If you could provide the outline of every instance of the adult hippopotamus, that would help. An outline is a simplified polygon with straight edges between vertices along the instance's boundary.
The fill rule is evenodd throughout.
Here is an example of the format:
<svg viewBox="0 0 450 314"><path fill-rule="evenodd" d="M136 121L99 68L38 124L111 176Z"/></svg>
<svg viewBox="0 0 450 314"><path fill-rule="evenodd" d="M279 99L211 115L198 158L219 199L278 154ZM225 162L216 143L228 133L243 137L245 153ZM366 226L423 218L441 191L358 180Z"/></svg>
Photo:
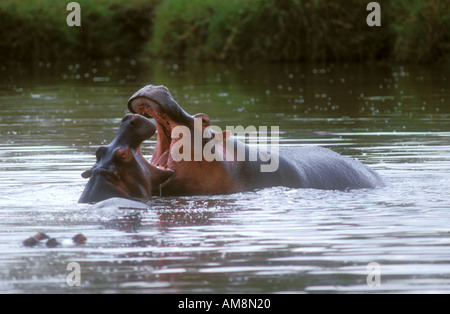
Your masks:
<svg viewBox="0 0 450 314"><path fill-rule="evenodd" d="M293 188L308 188L334 190L359 189L372 189L383 185L383 180L375 171L355 160L340 155L328 149L319 147L298 147L280 148L271 155L278 158L277 168L272 171L260 171L268 163L267 158L255 147L246 145L227 132L217 133L211 130L209 117L202 113L192 116L180 107L166 87L149 85L136 92L128 101L128 108L133 113L156 119L157 143L150 164L160 170L170 170L174 173L157 187L153 184L156 193L167 196L176 195L200 195L232 193L249 190L277 186L283 186ZM174 158L175 148L181 140L189 144L183 148L200 145L204 148L208 146L213 147L212 153L221 158L208 159L203 156L194 156L195 152L178 151L177 154L191 155L191 159ZM246 157L253 155L256 159L238 159L236 153L240 148ZM191 132L180 132L180 127ZM202 134L200 140L193 135Z"/></svg>
<svg viewBox="0 0 450 314"><path fill-rule="evenodd" d="M151 197L153 187L165 181L173 174L173 170L167 169L159 169L148 162L141 153L140 146L143 141L148 139L155 133L156 129L155 125L148 119L140 115L127 114L123 119L117 134L111 143L107 146L102 146L97 149L96 154L97 161L93 167L82 174L83 178L90 178L79 200L80 203L93 203L98 202L115 197L147 199Z"/></svg>

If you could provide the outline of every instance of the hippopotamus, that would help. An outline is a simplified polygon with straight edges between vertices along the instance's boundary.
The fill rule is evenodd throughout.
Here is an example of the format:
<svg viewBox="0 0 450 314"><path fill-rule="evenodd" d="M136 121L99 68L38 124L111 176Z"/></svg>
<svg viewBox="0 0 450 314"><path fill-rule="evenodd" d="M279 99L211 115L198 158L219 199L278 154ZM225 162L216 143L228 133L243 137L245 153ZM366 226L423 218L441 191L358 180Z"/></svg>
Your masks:
<svg viewBox="0 0 450 314"><path fill-rule="evenodd" d="M136 92L128 101L128 108L132 113L155 119L158 139L150 162L151 170L171 171L165 181L152 179L154 192L164 196L226 194L277 186L293 188L308 188L330 190L373 189L384 185L383 180L378 173L362 163L322 147L280 147L272 154L278 158L277 168L272 171L261 171L262 167L268 164L267 157L256 147L247 145L226 131L214 132L210 127L210 118L204 113L189 115L175 100L167 87L148 85ZM220 158L209 159L201 156L194 156L190 159L175 158L174 148L179 145L180 141L200 145L204 148L214 146L213 153ZM241 148L245 156L256 155L257 159L236 158L236 153ZM200 140L194 136L197 132L203 135ZM185 151L181 154L194 155L195 151L189 152ZM181 127L190 132L185 133L178 132ZM150 171L152 177L157 174Z"/></svg>
<svg viewBox="0 0 450 314"><path fill-rule="evenodd" d="M127 114L122 120L119 130L115 137L109 145L99 147L96 152L96 162L93 167L82 174L82 178L90 178L79 200L79 203L96 203L110 198L117 197L132 199L149 199L152 195L153 188L166 180L173 175L174 171L170 169L161 169L149 163L141 153L140 146L142 142L152 137L156 130L156 128L152 121L141 115L133 114Z"/></svg>

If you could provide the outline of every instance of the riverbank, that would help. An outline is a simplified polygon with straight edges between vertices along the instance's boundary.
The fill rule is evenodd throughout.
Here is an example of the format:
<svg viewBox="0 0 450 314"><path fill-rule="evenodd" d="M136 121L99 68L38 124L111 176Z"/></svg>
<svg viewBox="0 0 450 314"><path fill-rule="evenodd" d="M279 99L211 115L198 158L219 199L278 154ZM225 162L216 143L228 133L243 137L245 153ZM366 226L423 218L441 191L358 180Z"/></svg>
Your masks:
<svg viewBox="0 0 450 314"><path fill-rule="evenodd" d="M160 57L164 58L246 62L257 61L395 61L414 63L450 62L450 1L434 0L386 0L378 1L381 6L381 27L369 27L366 23L366 6L369 1L349 0L328 1L324 0L189 0L130 0L126 2L115 0L80 0L82 27L69 27L66 22L67 12L65 1L49 0L40 1L24 0L20 1L4 0L0 4L0 60L31 60L35 62L52 60L89 59L116 57Z"/></svg>

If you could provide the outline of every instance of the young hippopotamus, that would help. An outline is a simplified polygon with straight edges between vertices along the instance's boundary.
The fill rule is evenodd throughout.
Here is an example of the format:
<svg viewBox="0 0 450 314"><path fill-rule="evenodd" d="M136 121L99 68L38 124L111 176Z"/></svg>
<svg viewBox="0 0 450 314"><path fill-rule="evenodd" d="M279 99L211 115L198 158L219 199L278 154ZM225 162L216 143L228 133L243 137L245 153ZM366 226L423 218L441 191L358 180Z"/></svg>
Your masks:
<svg viewBox="0 0 450 314"><path fill-rule="evenodd" d="M97 149L96 154L97 161L93 167L82 174L82 178L90 178L79 200L79 203L96 203L114 197L149 199L152 195L152 189L156 187L174 174L173 170L160 168L152 165L143 157L140 150L140 146L142 142L152 137L156 130L155 125L148 119L140 115L134 114L128 114L122 120L121 125L117 134L111 143L107 146L102 146Z"/></svg>

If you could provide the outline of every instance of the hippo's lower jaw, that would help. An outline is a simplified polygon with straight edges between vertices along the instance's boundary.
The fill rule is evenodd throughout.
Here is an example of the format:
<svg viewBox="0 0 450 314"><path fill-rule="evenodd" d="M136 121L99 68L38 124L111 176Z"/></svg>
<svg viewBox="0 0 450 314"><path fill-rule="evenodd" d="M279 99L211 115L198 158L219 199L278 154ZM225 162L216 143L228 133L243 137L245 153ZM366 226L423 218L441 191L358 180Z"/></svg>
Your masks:
<svg viewBox="0 0 450 314"><path fill-rule="evenodd" d="M150 164L155 167L162 170L174 170L174 161L171 155L171 146L178 140L171 137L172 129L180 125L168 117L166 113L162 112L159 104L152 100L147 98L140 98L133 101L131 106L133 112L155 120L157 132L157 140Z"/></svg>
<svg viewBox="0 0 450 314"><path fill-rule="evenodd" d="M78 203L95 203L111 198L117 197L126 198L130 198L132 197L130 193L119 186L114 184L110 177L100 174L96 174L91 177L85 189L79 199Z"/></svg>
<svg viewBox="0 0 450 314"><path fill-rule="evenodd" d="M194 119L198 115L192 116L183 110L173 98L169 90L164 86L160 86L148 85L136 92L129 100L128 105L130 112L142 115L148 118L152 118L156 121L157 135L157 141L153 156L150 162L153 166L163 170L175 170L176 164L171 155L171 148L180 138L172 138L172 130L178 126L184 126L192 129L194 124ZM209 121L206 115L204 115L205 119Z"/></svg>

